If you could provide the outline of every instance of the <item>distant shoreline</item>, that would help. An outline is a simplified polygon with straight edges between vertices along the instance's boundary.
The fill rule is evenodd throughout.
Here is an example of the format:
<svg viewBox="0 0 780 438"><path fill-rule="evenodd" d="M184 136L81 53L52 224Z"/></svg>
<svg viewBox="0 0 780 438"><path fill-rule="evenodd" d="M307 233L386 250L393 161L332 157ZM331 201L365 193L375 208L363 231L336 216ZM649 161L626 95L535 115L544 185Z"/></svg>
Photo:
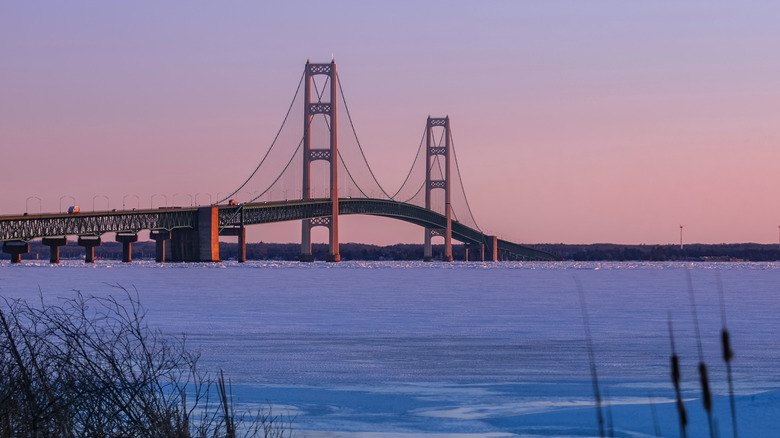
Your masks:
<svg viewBox="0 0 780 438"><path fill-rule="evenodd" d="M712 262L753 261L760 262L780 260L780 244L737 243L733 244L686 244L682 249L677 245L569 244L543 244L527 246L550 253L562 260L583 261L703 261ZM342 243L339 248L343 260L397 260L402 261L423 259L423 244L399 244L383 246L357 243ZM301 245L294 243L260 243L247 243L247 260L298 260ZM122 259L122 248L119 242L105 242L95 249L95 257L103 259ZM155 252L154 241L143 241L133 244L133 260L153 259ZM32 241L30 245L30 253L22 255L22 260L49 260L49 248L42 245L41 241ZM62 259L75 259L84 257L84 250L71 240L67 246L61 247L60 254ZM232 242L220 242L220 256L224 261L237 258L237 244ZM313 244L314 259L324 260L327 253L327 244ZM465 246L456 244L452 247L454 260L464 260ZM434 255L443 251L443 245L434 245ZM8 260L11 256L3 253L0 260Z"/></svg>

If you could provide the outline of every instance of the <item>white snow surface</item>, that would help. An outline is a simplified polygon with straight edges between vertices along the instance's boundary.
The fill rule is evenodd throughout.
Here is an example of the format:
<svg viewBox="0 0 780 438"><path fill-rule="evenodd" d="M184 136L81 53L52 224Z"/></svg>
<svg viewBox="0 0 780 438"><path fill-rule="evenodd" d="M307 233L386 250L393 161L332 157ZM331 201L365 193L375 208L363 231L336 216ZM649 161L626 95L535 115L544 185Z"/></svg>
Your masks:
<svg viewBox="0 0 780 438"><path fill-rule="evenodd" d="M720 335L722 323L717 286L722 279L728 328L736 355L733 365L739 433L743 436L775 436L780 419L780 299L780 263L622 263L526 262L478 263L366 262L318 263L266 262L199 264L122 263L101 261L93 265L70 259L57 266L42 262L0 263L0 296L7 299L50 300L73 295L75 289L90 295L122 295L116 284L137 292L148 313L149 324L174 337L186 333L189 345L202 351L201 367L211 370L223 368L233 383L234 399L248 407L266 404L295 416L294 425L298 437L403 438L423 435L430 438L473 438L598 436L591 376L576 283L581 282L587 303L600 388L616 436L655 437L654 411L662 436L679 436L669 365L670 349L666 315L671 314L689 418L689 437L709 436L697 375L698 356L686 276L692 276L704 354L714 395L715 414L721 437L732 434L725 366L721 358Z"/></svg>

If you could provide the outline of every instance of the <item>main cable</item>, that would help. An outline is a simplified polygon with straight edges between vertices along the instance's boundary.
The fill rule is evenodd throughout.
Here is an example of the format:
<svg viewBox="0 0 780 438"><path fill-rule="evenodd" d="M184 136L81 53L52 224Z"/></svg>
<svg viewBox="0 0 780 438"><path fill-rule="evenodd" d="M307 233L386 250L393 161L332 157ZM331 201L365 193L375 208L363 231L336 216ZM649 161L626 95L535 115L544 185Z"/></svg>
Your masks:
<svg viewBox="0 0 780 438"><path fill-rule="evenodd" d="M462 179L462 175L460 171L456 151L455 153L454 138L450 129L450 138L454 159L455 159L456 169L458 173L458 178L467 208L470 216L474 224L478 231L483 232L477 223L473 215L465 190Z"/></svg>
<svg viewBox="0 0 780 438"><path fill-rule="evenodd" d="M287 164L282 171L272 183L264 191L254 198L249 201L250 203L253 202L261 197L270 190L272 189L274 185L278 182L287 170L294 159L298 152L301 148L303 143L303 137L300 141L298 146L292 155L290 159Z"/></svg>
<svg viewBox="0 0 780 438"><path fill-rule="evenodd" d="M244 188L255 175L268 157L271 151L274 147L284 127L291 112L296 99L299 92L305 76L305 71L302 75L291 103L281 125L270 147L260 162L255 169L243 184L237 189L229 195L222 199L218 200L216 204L219 204L226 200L232 198L237 193Z"/></svg>
<svg viewBox="0 0 780 438"><path fill-rule="evenodd" d="M412 165L404 181L400 187L396 192L390 199L395 200L395 197L398 196L405 186L409 179L417 163L420 152L425 139L425 130L422 137ZM416 193L419 193L420 188Z"/></svg>
<svg viewBox="0 0 780 438"><path fill-rule="evenodd" d="M376 177L368 162L358 137L356 131L348 106L339 77L337 75L337 81L340 95L342 100L344 104L345 109L352 131L357 143L359 150L364 161L368 169L371 176L381 191L388 199L393 199L385 190L379 182Z"/></svg>

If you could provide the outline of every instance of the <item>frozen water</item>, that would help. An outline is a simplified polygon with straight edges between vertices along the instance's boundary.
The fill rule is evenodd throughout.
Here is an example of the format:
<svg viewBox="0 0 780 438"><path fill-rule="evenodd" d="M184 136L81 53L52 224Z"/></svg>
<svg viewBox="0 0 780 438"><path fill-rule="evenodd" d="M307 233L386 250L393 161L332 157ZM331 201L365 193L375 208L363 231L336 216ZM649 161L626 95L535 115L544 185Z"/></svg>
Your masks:
<svg viewBox="0 0 780 438"><path fill-rule="evenodd" d="M137 289L152 325L170 334L187 333L189 344L203 351L201 366L214 370L223 367L232 380L236 399L248 405L268 403L295 416L295 429L305 437L393 438L425 435L431 437L598 436L595 411L576 280L582 284L588 306L596 360L603 395L610 406L616 436L654 436L653 402L663 436L679 436L670 379L667 316L671 311L690 420L689 436L709 436L701 404L696 367L698 359L685 271L689 271L693 279L704 353L713 387L715 408L721 436L732 434L724 365L721 359L718 278L722 278L729 327L736 356L733 362L740 432L745 436L773 436L780 417L780 352L778 348L780 263L412 263L390 262L298 263L270 262L206 264L173 264L100 262L92 266L69 260L59 266L36 262L16 266L0 263L0 295L7 298L53 298L71 295L73 290L95 295L117 294L114 284Z"/></svg>

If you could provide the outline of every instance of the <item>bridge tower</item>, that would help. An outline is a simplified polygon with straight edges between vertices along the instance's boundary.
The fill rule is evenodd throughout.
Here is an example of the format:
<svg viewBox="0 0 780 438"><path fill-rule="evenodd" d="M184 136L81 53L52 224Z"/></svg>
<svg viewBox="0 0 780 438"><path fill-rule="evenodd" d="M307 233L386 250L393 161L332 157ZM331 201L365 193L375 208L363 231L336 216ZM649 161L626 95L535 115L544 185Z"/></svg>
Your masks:
<svg viewBox="0 0 780 438"><path fill-rule="evenodd" d="M443 189L445 193L445 207L446 225L444 229L425 228L424 260L428 261L432 260L432 248L431 241L433 236L443 236L445 240L445 248L442 261L452 262L452 241L450 173L450 162L451 138L449 117L439 118L432 118L428 116L426 130L426 174L425 197L425 207L431 210L431 193L433 189ZM438 155L443 156L445 161L444 180L431 180L431 168L433 157ZM433 135L433 130L437 127L443 127L445 140L443 145L436 145Z"/></svg>
<svg viewBox="0 0 780 438"><path fill-rule="evenodd" d="M332 204L331 215L310 219L302 220L301 261L308 262L313 261L311 246L311 229L316 226L325 226L329 228L329 250L327 261L332 262L340 262L338 231L338 214L339 210L338 199L337 101L337 93L338 81L335 60L330 63L316 64L307 61L305 68L304 115L303 160L303 187L302 200L311 200L311 162L318 160L324 160L330 162L330 196ZM323 114L329 118L330 138L330 146L326 149L311 149L312 134L310 130L313 117L318 114ZM330 87L329 101L323 102L315 92L316 101L312 101L312 83L313 77L318 75L327 76Z"/></svg>

